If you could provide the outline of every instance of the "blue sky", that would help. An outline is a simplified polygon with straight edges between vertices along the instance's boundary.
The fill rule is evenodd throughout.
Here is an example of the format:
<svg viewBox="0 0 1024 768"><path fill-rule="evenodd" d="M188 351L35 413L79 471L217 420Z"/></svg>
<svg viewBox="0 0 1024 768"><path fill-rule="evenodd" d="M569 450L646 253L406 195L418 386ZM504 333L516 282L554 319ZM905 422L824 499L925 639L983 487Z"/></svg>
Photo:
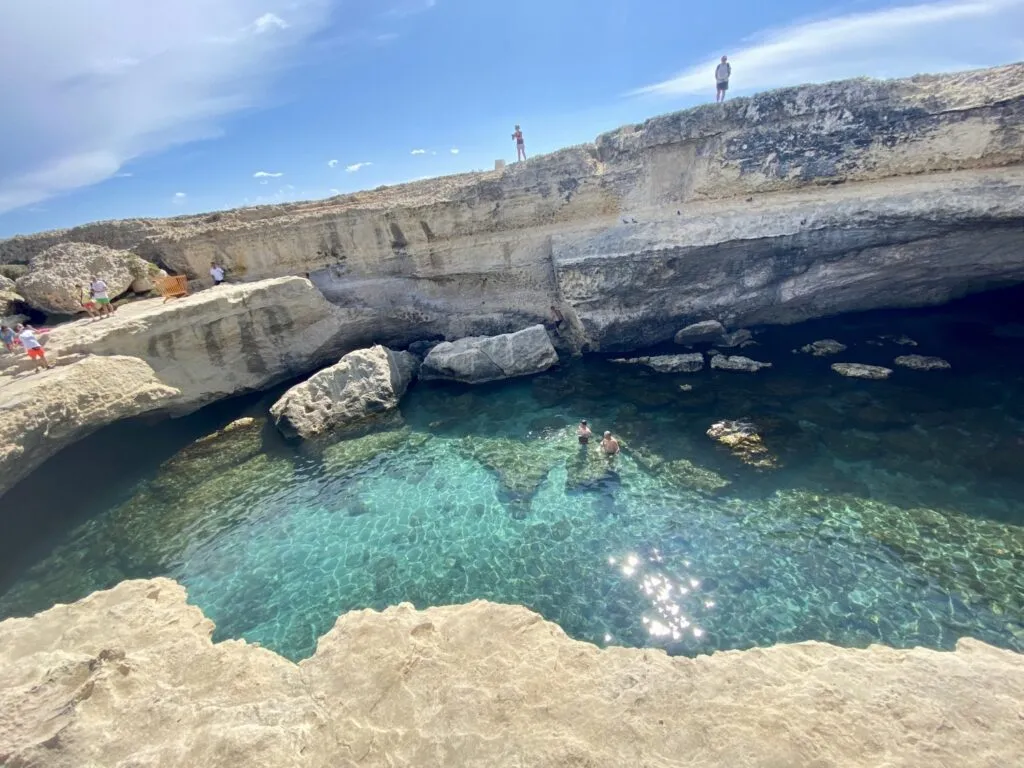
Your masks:
<svg viewBox="0 0 1024 768"><path fill-rule="evenodd" d="M683 3L675 0L219 0L4 0L0 7L0 98L6 107L0 125L0 237L110 218L167 216L255 204L314 198L425 177L492 167L496 158L514 159L513 123L521 123L531 155L593 139L600 131L714 99L713 62L726 52L734 64L732 96L803 82L867 75L885 77L986 66L1024 59L1024 0L963 0L914 4L842 2L827 6L808 0L732 0L726 3Z"/></svg>

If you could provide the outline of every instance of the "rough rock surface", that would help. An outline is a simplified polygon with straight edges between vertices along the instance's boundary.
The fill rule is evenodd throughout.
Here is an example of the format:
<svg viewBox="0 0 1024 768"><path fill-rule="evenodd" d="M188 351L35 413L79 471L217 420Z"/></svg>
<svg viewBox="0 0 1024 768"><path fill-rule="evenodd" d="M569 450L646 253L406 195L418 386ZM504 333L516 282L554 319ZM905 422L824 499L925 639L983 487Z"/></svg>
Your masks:
<svg viewBox="0 0 1024 768"><path fill-rule="evenodd" d="M401 398L417 373L420 363L410 352L396 352L376 344L373 348L357 350L347 354L336 364L318 372L305 382L290 389L270 409L278 428L287 436L308 439L333 431L358 427L370 420L396 408Z"/></svg>
<svg viewBox="0 0 1024 768"><path fill-rule="evenodd" d="M633 364L646 366L656 371L672 373L684 372L689 373L701 371L704 366L704 358L702 353L687 353L689 354L666 355L646 357L613 359L612 362L623 364Z"/></svg>
<svg viewBox="0 0 1024 768"><path fill-rule="evenodd" d="M378 314L378 342L400 347L403 339L499 334L547 320L555 304L572 330L571 344L625 352L671 339L678 328L712 317L729 326L791 322L848 311L941 303L955 296L1024 281L1024 135L1019 128L1024 99L1024 64L985 70L887 81L861 79L778 90L658 117L600 136L595 142L510 166L503 171L454 176L317 201L236 210L207 215L98 224L0 242L0 262L21 261L58 241L71 239L133 250L154 262L204 278L211 259L224 260L231 273L248 279L309 272L331 301Z"/></svg>
<svg viewBox="0 0 1024 768"><path fill-rule="evenodd" d="M24 303L24 299L16 290L15 282L7 277L0 275L0 318L15 314L19 310L20 305Z"/></svg>
<svg viewBox="0 0 1024 768"><path fill-rule="evenodd" d="M473 383L480 383L541 372L558 363L558 356L543 325L535 325L517 332L490 337L470 337L451 342L444 342L431 349L424 360L420 375L424 379L442 379Z"/></svg>
<svg viewBox="0 0 1024 768"><path fill-rule="evenodd" d="M713 343L726 333L725 327L716 320L708 320L689 325L677 332L674 337L674 343L682 345L689 345L701 343Z"/></svg>
<svg viewBox="0 0 1024 768"><path fill-rule="evenodd" d="M63 243L54 246L34 257L29 264L30 272L17 280L17 290L31 306L46 312L64 314L74 314L82 311L79 284L88 286L93 275L106 281L112 299L128 291L134 281L147 274L148 265L135 254L125 251L117 251L106 247L81 243Z"/></svg>
<svg viewBox="0 0 1024 768"><path fill-rule="evenodd" d="M847 346L833 339L824 339L815 341L802 347L800 351L806 354L810 354L817 357L828 356L841 353L847 349Z"/></svg>
<svg viewBox="0 0 1024 768"><path fill-rule="evenodd" d="M0 384L0 495L63 447L112 422L160 408L179 394L177 390L160 382L150 367L141 360L123 356L101 357L90 356L66 366L42 372L32 377Z"/></svg>
<svg viewBox="0 0 1024 768"><path fill-rule="evenodd" d="M875 380L887 379L892 374L892 370L888 368L877 366L854 363L835 363L831 365L833 371L845 377Z"/></svg>
<svg viewBox="0 0 1024 768"><path fill-rule="evenodd" d="M895 358L894 363L897 365L915 370L943 370L952 368L950 363L942 358L932 356L912 355L906 355Z"/></svg>
<svg viewBox="0 0 1024 768"><path fill-rule="evenodd" d="M1024 699L1024 662L1019 655L964 638L953 652L885 648L845 649L814 642L691 658L669 657L661 651L597 647L569 639L561 629L524 608L483 602L417 611L410 606L345 614L320 641L316 655L298 664L240 641L210 642L213 625L173 581L130 581L30 618L0 622L0 755L8 764L65 768L143 765L150 767L261 768L385 766L563 766L687 765L695 768L749 766L823 766L869 768L885 765L1011 766L1024 752L1019 703Z"/></svg>
<svg viewBox="0 0 1024 768"><path fill-rule="evenodd" d="M731 453L745 463L760 469L775 468L779 466L778 459L768 450L758 425L748 420L740 419L738 420L722 420L711 425L706 432L707 436L729 449Z"/></svg>
<svg viewBox="0 0 1024 768"><path fill-rule="evenodd" d="M304 278L281 278L245 284L224 286L165 303L158 299L136 302L119 309L116 315L100 322L79 321L57 327L49 334L47 348L67 354L131 355L147 361L162 382L181 390L172 405L175 411L189 411L227 395L264 388L305 374L337 358L344 350L372 343L375 314L336 307L325 301L320 293Z"/></svg>
<svg viewBox="0 0 1024 768"><path fill-rule="evenodd" d="M735 356L717 355L711 358L711 369L744 372L756 372L763 369L772 367L772 363L756 361L750 358L743 356Z"/></svg>

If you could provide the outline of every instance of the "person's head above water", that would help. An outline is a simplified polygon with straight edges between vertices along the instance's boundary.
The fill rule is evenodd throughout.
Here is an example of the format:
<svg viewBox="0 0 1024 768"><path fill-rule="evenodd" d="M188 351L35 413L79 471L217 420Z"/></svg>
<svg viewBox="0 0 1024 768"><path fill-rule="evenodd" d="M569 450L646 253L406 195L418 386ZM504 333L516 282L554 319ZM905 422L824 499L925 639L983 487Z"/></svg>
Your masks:
<svg viewBox="0 0 1024 768"><path fill-rule="evenodd" d="M611 438L612 434L610 431L606 431L605 433L604 431L604 438Z"/></svg>
<svg viewBox="0 0 1024 768"><path fill-rule="evenodd" d="M580 424L583 425L587 425L587 420L585 419L581 419Z"/></svg>

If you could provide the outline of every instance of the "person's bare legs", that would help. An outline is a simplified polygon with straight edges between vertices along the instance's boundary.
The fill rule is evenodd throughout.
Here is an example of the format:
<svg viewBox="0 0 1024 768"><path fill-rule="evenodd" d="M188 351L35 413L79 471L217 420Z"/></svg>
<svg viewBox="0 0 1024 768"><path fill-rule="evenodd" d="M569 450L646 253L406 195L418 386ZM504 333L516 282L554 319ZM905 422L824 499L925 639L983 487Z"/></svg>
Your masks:
<svg viewBox="0 0 1024 768"><path fill-rule="evenodd" d="M520 161L525 161L526 157L525 146L523 145L517 145L517 159Z"/></svg>

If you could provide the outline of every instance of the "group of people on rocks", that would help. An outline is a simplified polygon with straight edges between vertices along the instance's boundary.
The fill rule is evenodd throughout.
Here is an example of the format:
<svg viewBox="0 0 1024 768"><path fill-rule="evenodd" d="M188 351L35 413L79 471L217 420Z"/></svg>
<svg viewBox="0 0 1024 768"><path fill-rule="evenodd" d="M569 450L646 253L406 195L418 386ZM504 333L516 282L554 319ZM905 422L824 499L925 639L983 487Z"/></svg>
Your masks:
<svg viewBox="0 0 1024 768"><path fill-rule="evenodd" d="M76 289L79 293L80 302L82 307L91 318L97 319L114 314L116 310L109 297L109 288L105 281L97 276L93 276L87 289L83 284L76 284Z"/></svg>
<svg viewBox="0 0 1024 768"><path fill-rule="evenodd" d="M15 354L19 345L24 349L30 360L34 361L36 365L36 370L52 368L52 366L46 358L44 349L38 337L38 332L30 325L20 323L15 325L13 329L6 325L0 325L0 340L8 353Z"/></svg>
<svg viewBox="0 0 1024 768"><path fill-rule="evenodd" d="M616 455L620 452L620 445L610 431L605 431L602 439L600 443L600 447L603 453L609 457ZM587 447L593 434L586 419L582 419L576 432L580 447Z"/></svg>

